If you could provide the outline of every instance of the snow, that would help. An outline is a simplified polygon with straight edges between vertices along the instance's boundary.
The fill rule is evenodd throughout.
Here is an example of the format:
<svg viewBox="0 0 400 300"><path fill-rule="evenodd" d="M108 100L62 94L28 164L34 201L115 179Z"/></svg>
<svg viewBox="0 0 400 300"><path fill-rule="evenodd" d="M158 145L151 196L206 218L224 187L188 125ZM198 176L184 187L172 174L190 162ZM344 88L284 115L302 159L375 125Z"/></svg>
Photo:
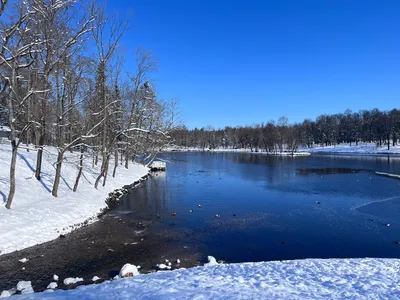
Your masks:
<svg viewBox="0 0 400 300"><path fill-rule="evenodd" d="M139 275L139 272L136 266L128 263L121 268L119 275L119 277L125 277L128 273L132 273L133 276L135 276Z"/></svg>
<svg viewBox="0 0 400 300"><path fill-rule="evenodd" d="M93 170L91 166L91 158L87 157L84 161L83 175L80 180L77 192L72 191L78 170L77 165L79 158L79 152L67 153L62 168L62 175L57 198L52 196L51 192L55 171L54 163L57 159L57 150L53 147L45 147L43 155L42 177L39 182L34 175L37 151L32 146L29 152L24 149L19 149L16 168L16 191L11 209L6 209L5 204L9 189L9 164L11 157L11 147L4 139L0 139L0 218L2 222L0 228L0 254L8 253L52 240L75 229L88 220L92 222L96 220L96 216L107 206L105 201L109 193L125 185L131 184L147 174L150 169L138 164L131 164L128 169L118 167L115 178L108 176L105 188L100 184L97 190L93 187L100 168L101 163ZM114 162L110 161L110 166L114 166Z"/></svg>
<svg viewBox="0 0 400 300"><path fill-rule="evenodd" d="M2 125L0 125L0 131L11 132L11 131L10 127Z"/></svg>
<svg viewBox="0 0 400 300"><path fill-rule="evenodd" d="M158 264L156 265L158 269L164 270L165 269L171 269L171 267L165 264L161 263L162 264Z"/></svg>
<svg viewBox="0 0 400 300"><path fill-rule="evenodd" d="M208 259L208 263L204 264L206 266L213 266L218 265L218 264L216 260L213 256L208 256L207 259Z"/></svg>
<svg viewBox="0 0 400 300"><path fill-rule="evenodd" d="M318 146L311 148L306 148L298 150L300 151L305 151L313 153L332 153L355 154L400 154L400 145L390 146L390 150L387 150L387 145L381 146L377 146L376 143L358 143L358 146L354 143L351 144L347 143L341 143L343 144L322 147Z"/></svg>
<svg viewBox="0 0 400 300"><path fill-rule="evenodd" d="M247 148L218 148L212 149L204 148L188 147L174 146L172 147L166 148L166 151L187 152L212 152L223 153L230 152L241 153L262 154L266 155L287 156L307 156L311 154L311 153L303 149L302 151L294 152L289 151L283 152L275 151L277 152L266 152L266 151L262 149L258 149L257 153L251 149Z"/></svg>
<svg viewBox="0 0 400 300"><path fill-rule="evenodd" d="M400 155L400 145L390 146L390 150L387 150L387 145L377 146L376 143L360 143L356 147L355 143L350 144L348 143L342 143L337 145L327 146L323 146L315 145L311 148L300 147L297 151L293 153L293 156L305 156L309 155L313 153L331 153L354 154L393 154ZM174 146L167 149L169 151L189 152L194 151L222 152L239 152L257 154L263 154L285 156L292 156L292 153L290 151L286 152L266 152L260 148L257 152L254 152L250 149L246 148L246 149L241 148L237 149L231 148L202 149L203 148L188 147Z"/></svg>
<svg viewBox="0 0 400 300"><path fill-rule="evenodd" d="M23 258L19 260L19 262L24 263L25 263L30 260L26 258Z"/></svg>
<svg viewBox="0 0 400 300"><path fill-rule="evenodd" d="M95 282L101 279L100 277L96 276L95 275L92 279L93 282Z"/></svg>
<svg viewBox="0 0 400 300"><path fill-rule="evenodd" d="M153 161L149 166L150 168L155 169L162 170L160 169L165 169L166 167L166 162L160 161Z"/></svg>
<svg viewBox="0 0 400 300"><path fill-rule="evenodd" d="M68 277L70 278L65 278L63 282L65 284L63 285L68 285L73 284L84 281L83 278L75 277L77 278Z"/></svg>
<svg viewBox="0 0 400 300"><path fill-rule="evenodd" d="M56 289L58 286L59 285L55 282L51 282L47 287L47 289Z"/></svg>
<svg viewBox="0 0 400 300"><path fill-rule="evenodd" d="M12 295L9 291L5 290L1 292L3 293L0 294L0 298L6 298L11 296Z"/></svg>
<svg viewBox="0 0 400 300"><path fill-rule="evenodd" d="M96 284L85 286L80 286L76 289L67 291L57 290L52 293L41 293L26 295L21 295L19 299L183 299L311 299L400 299L400 259L363 258L361 259L309 259L301 260L251 263L229 264L175 270L170 272L160 272Z"/></svg>
<svg viewBox="0 0 400 300"><path fill-rule="evenodd" d="M21 294L25 294L34 293L34 291L31 284L31 281L19 281L17 284L17 291L21 292Z"/></svg>
<svg viewBox="0 0 400 300"><path fill-rule="evenodd" d="M56 281L60 280L59 279L59 276L55 274L53 276L53 280Z"/></svg>
<svg viewBox="0 0 400 300"><path fill-rule="evenodd" d="M387 173L381 172L375 172L376 175L388 177L396 179L400 179L400 175L396 174Z"/></svg>

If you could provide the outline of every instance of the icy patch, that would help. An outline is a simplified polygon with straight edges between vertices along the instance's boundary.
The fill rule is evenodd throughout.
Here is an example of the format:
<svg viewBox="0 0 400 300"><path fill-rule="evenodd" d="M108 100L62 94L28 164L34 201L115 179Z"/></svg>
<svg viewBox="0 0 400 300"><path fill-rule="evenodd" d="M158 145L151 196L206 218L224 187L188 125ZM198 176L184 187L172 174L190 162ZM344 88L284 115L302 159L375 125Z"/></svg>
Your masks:
<svg viewBox="0 0 400 300"><path fill-rule="evenodd" d="M59 279L59 276L55 274L53 276L53 280L56 281L60 280Z"/></svg>
<svg viewBox="0 0 400 300"><path fill-rule="evenodd" d="M95 275L92 279L93 282L95 282L101 279L100 277L96 276Z"/></svg>
<svg viewBox="0 0 400 300"><path fill-rule="evenodd" d="M23 258L19 260L19 262L24 263L25 263L30 260L26 258Z"/></svg>
<svg viewBox="0 0 400 300"><path fill-rule="evenodd" d="M119 277L130 277L139 275L139 272L136 266L128 263L121 268L119 275ZM129 276L130 275L132 276Z"/></svg>
<svg viewBox="0 0 400 300"><path fill-rule="evenodd" d="M55 282L51 282L47 287L47 289L56 289L58 286L59 285Z"/></svg>
<svg viewBox="0 0 400 300"><path fill-rule="evenodd" d="M218 263L214 257L212 256L208 256L207 259L208 259L208 263L205 263L204 266L211 266L218 265Z"/></svg>
<svg viewBox="0 0 400 300"><path fill-rule="evenodd" d="M74 284L80 282L84 281L83 278L78 278L80 277L72 278L73 277L64 279L63 283L66 285Z"/></svg>

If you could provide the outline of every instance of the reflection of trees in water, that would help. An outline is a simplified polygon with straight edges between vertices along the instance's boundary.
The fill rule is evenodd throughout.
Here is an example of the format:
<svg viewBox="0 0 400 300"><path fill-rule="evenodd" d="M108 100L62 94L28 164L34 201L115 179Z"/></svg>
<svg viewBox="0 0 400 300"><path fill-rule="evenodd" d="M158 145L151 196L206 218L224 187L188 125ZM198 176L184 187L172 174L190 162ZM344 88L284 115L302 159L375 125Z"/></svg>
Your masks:
<svg viewBox="0 0 400 300"><path fill-rule="evenodd" d="M321 175L340 174L346 174L355 173L366 172L366 170L355 169L347 168L342 168L338 167L340 168L314 168L298 169L298 173L301 175L305 176L313 174Z"/></svg>
<svg viewBox="0 0 400 300"><path fill-rule="evenodd" d="M128 195L124 196L120 203L118 210L134 211L141 215L150 215L150 214L154 217L159 212L167 207L165 183L166 181L166 176L157 176L154 174L145 181L137 187L132 190Z"/></svg>
<svg viewBox="0 0 400 300"><path fill-rule="evenodd" d="M225 153L224 158L241 165L238 169L236 165L232 165L233 169L240 172L240 177L247 180L256 181L264 181L269 184L273 184L285 182L290 180L296 176L295 160L299 158L291 157L270 155L248 154L239 154ZM252 166L254 165L262 166L262 168Z"/></svg>

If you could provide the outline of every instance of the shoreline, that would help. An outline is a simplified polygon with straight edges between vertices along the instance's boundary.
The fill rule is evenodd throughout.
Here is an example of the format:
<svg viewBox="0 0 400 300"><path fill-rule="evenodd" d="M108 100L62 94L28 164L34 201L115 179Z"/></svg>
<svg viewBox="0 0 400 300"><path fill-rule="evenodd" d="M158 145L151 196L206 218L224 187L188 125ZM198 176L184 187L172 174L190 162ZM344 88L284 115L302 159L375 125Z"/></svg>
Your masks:
<svg viewBox="0 0 400 300"><path fill-rule="evenodd" d="M56 156L56 149L52 147L46 147L42 169L43 175L40 181L36 180L33 171L36 158L35 151L19 151L17 161L17 188L12 208L8 210L4 206L0 206L0 216L3 220L3 225L0 229L0 235L2 239L0 246L0 256L50 241L58 238L86 225L96 222L108 209L130 186L134 186L146 179L151 170L139 164L131 164L129 169L119 167L115 177L107 176L107 186L99 186L97 190L92 186L99 172L99 166L93 169L88 158L84 162L84 172L77 191L73 193L72 186L75 180L77 170L75 165L76 153L67 153L63 168L58 197L53 197L49 191L54 179L53 161ZM9 160L11 152L8 145L0 144L0 158L3 162L0 172L0 177L8 179ZM8 180L0 181L0 192L4 195L8 187Z"/></svg>
<svg viewBox="0 0 400 300"><path fill-rule="evenodd" d="M324 150L323 148L319 149L313 148L309 149L299 150L293 153L289 152L281 152L283 153L275 152L267 152L259 151L257 152L246 149L198 149L190 148L188 149L169 149L165 152L198 152L221 153L237 153L250 154L263 155L278 156L287 157L298 156L321 155L336 155L359 156L387 156L400 157L400 152L386 152L382 151L376 152L367 152L345 151L332 151Z"/></svg>
<svg viewBox="0 0 400 300"><path fill-rule="evenodd" d="M53 274L59 275L59 279L57 290L70 290L82 285L87 285L112 280L126 262L141 266L140 273L147 274L155 272L157 264L164 263L166 258L173 263L172 269L196 267L203 257L201 247L187 240L188 233L174 230L166 223L160 223L154 220L156 216L151 214L145 215L138 214L134 211L127 213L118 211L119 200L131 191L125 187L117 190L109 195L110 206L102 212L95 222L84 224L65 235L61 235L56 239L19 250L14 251L0 256L0 291L13 289L20 280L31 281L35 292L45 291L48 284L53 281ZM76 284L67 285L63 284L63 280L70 277L80 277L85 280ZM151 173L144 176L131 185L133 189L140 187L143 182L151 177ZM95 275L101 279L95 282L91 280ZM22 258L26 258L26 262L21 262ZM176 264L178 258L180 263Z"/></svg>

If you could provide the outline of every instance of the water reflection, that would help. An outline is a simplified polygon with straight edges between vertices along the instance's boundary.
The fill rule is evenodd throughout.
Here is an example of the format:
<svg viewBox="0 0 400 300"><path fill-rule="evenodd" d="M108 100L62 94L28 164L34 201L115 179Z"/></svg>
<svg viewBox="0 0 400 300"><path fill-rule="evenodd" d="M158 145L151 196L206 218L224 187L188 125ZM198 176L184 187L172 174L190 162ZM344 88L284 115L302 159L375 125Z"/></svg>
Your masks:
<svg viewBox="0 0 400 300"><path fill-rule="evenodd" d="M357 173L365 171L365 170L356 169L344 168L308 168L306 169L298 169L300 175L307 176L312 174L323 175L338 174L342 174Z"/></svg>
<svg viewBox="0 0 400 300"><path fill-rule="evenodd" d="M366 256L399 257L400 249L393 246L392 240L399 239L396 235L400 227L400 200L392 197L399 197L399 181L373 175L372 171L400 173L400 157L378 157L313 155L306 157L282 157L254 154L232 153L174 153L168 154L167 173L156 174L122 201L119 210L129 210L136 215L146 216L161 226L167 226L170 231L186 232L188 239L203 246L212 254L229 261L250 261L307 257L355 257ZM389 201L381 205L377 202L393 198L393 202ZM381 224L392 223L389 229ZM281 240L285 240L285 246L281 245Z"/></svg>

